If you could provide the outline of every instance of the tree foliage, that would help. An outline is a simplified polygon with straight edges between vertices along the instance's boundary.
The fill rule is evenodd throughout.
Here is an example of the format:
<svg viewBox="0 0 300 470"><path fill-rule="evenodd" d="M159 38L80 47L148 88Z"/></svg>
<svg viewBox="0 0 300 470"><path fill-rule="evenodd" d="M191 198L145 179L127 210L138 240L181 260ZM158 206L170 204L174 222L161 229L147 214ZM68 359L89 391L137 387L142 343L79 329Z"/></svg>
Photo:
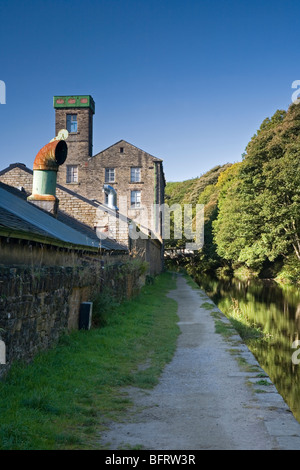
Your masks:
<svg viewBox="0 0 300 470"><path fill-rule="evenodd" d="M266 118L248 144L240 162L216 167L201 177L179 183L168 183L166 191L168 204L177 203L193 203L204 204L205 212L205 243L203 249L197 255L201 267L218 267L226 265L235 268L244 267L259 274L263 272L266 266L281 267L281 274L294 280L300 277L300 105L292 104L287 111L277 110L271 118ZM168 246L175 246L171 239Z"/></svg>
<svg viewBox="0 0 300 470"><path fill-rule="evenodd" d="M248 144L244 158L241 164L235 165L222 175L218 183L220 190L218 205L218 216L213 225L213 230L218 254L229 261L237 263L244 263L251 268L260 270L266 260L271 262L280 256L288 256L292 250L300 262L300 146L300 108L296 105L292 105L287 112L278 110L271 119L264 120L260 128Z"/></svg>
<svg viewBox="0 0 300 470"><path fill-rule="evenodd" d="M192 204L195 211L196 204L204 204L205 208L205 245L204 249L210 251L211 257L216 250L210 245L213 244L211 222L216 217L217 203L217 193L216 184L220 175L231 165L229 164L216 166L204 174L202 176L181 182L168 182L166 186L165 194L165 202L170 208L176 204L181 205L183 214L184 208L184 204ZM182 239L174 239L174 214L172 211L171 215L170 228L170 238L165 240L165 248L167 249L184 248L187 241L184 235L184 229L182 230L183 234Z"/></svg>

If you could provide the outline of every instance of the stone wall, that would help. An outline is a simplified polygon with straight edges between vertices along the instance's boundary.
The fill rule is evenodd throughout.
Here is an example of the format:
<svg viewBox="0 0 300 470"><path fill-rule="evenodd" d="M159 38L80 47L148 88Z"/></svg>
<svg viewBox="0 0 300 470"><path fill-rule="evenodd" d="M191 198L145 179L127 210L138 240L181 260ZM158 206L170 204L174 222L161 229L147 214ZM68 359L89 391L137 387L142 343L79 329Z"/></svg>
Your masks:
<svg viewBox="0 0 300 470"><path fill-rule="evenodd" d="M134 146L123 140L111 146L107 149L95 155L90 159L87 153L85 158L78 159L78 152L74 151L72 142L68 142L68 157L65 165L61 166L58 172L58 180L59 184L90 200L94 200L100 203L105 203L105 195L103 191L103 184L109 184L117 191L117 205L121 213L131 219L139 221L148 228L153 228L161 235L161 228L159 224L153 227L153 204L164 204L164 190L165 184L163 170L161 161L144 151ZM64 166L68 164L78 165L78 183L66 183ZM131 191L141 191L141 204L142 208L131 208ZM131 182L131 168L141 168L141 180L138 182ZM105 180L105 168L114 168L115 180L109 182ZM59 191L57 191L57 196L61 201L61 196Z"/></svg>
<svg viewBox="0 0 300 470"><path fill-rule="evenodd" d="M88 170L85 175L86 181L86 197L104 202L104 194L102 191L103 185L106 183L105 178L105 168L115 168L115 181L107 183L114 187L117 193L117 204L120 205L119 201L122 196L126 197L128 205L128 214L124 214L131 218L135 218L138 210L130 209L130 194L132 190L141 190L141 204L148 207L155 202L155 168L154 157L134 146L124 141L119 142L89 159L88 164ZM141 182L131 182L131 167L136 167L141 168Z"/></svg>
<svg viewBox="0 0 300 470"><path fill-rule="evenodd" d="M59 209L64 212L70 215L81 222L89 226L94 229L97 224L97 209L99 204L89 201L83 197L79 195L75 197L72 191L63 188L58 185L56 190L56 194L59 200Z"/></svg>
<svg viewBox="0 0 300 470"><path fill-rule="evenodd" d="M6 345L6 365L0 365L0 376L16 360L30 361L38 351L44 350L54 345L62 333L78 328L79 320L79 311L81 302L91 301L105 289L109 288L113 295L119 299L127 298L138 292L141 285L140 266L133 264L130 270L126 271L126 264L116 260L111 264L102 265L99 261L93 264L89 262L76 267L69 266L17 267L0 266L0 337ZM118 282L113 281L117 276Z"/></svg>
<svg viewBox="0 0 300 470"><path fill-rule="evenodd" d="M32 193L33 171L27 168L25 164L17 163L19 164L12 164L8 167L7 171L0 172L0 181L3 183L13 187L21 189L23 187L26 193L30 194Z"/></svg>
<svg viewBox="0 0 300 470"><path fill-rule="evenodd" d="M58 184L66 184L66 169L67 165L78 165L78 168L80 183L76 184L71 183L73 191L85 195L82 185L84 184L84 179L82 179L82 170L84 173L86 160L92 156L93 124L92 126L93 118L93 111L89 108L70 108L66 109L62 108L57 108L55 111L55 131L56 136L60 130L67 128L66 119L67 114L77 114L78 131L75 133L70 133L67 140L68 150L68 157L65 163L60 168L58 174Z"/></svg>
<svg viewBox="0 0 300 470"><path fill-rule="evenodd" d="M163 246L159 240L149 238L145 239L139 238L135 240L131 240L131 250L132 256L144 261L148 264L148 269L147 274L150 274L151 276L155 276L161 273L164 268Z"/></svg>
<svg viewBox="0 0 300 470"><path fill-rule="evenodd" d="M70 133L67 140L68 150L68 156L66 162L60 167L57 175L59 184L90 200L95 200L101 203L105 203L105 196L103 192L103 185L107 183L113 186L117 193L119 210L124 215L134 220L142 214L141 209L131 207L131 190L141 191L141 205L150 213L153 208L153 204L163 204L165 183L162 160L153 156L123 139L97 154L93 154L93 119L94 107L87 103L86 107L76 106L76 98L73 109L70 99L65 107L55 106L55 135L61 130L67 128L67 114L77 114L77 127L76 132ZM76 181L66 182L66 169L68 165L76 165L78 173ZM140 168L141 176L140 181L131 181L131 167ZM114 181L106 181L105 173L106 168L114 169ZM151 221L145 224L148 228L152 228L153 220L151 216ZM160 223L156 223L156 229L160 230ZM126 208L123 207L126 199Z"/></svg>

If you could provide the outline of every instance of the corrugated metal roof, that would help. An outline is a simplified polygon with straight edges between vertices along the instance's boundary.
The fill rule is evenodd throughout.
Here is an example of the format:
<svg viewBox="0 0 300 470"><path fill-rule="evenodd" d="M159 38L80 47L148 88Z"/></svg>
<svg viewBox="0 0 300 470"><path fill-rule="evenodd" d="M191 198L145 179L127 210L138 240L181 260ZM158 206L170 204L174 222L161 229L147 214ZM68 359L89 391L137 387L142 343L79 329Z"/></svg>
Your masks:
<svg viewBox="0 0 300 470"><path fill-rule="evenodd" d="M57 219L22 198L3 188L3 184L0 190L0 207L1 211L0 218L0 225L9 229L23 232L35 234L40 236L58 240L64 243L83 246L93 248L100 248L100 240L96 237L88 235L83 230L79 231ZM125 250L125 247L111 240L101 240L101 248L109 250Z"/></svg>
<svg viewBox="0 0 300 470"><path fill-rule="evenodd" d="M97 235L95 230L74 218L70 215L58 209L57 219L78 231L89 237L93 239L99 244L99 238ZM127 247L121 245L114 240L108 238L101 241L101 248L109 250L118 250L122 249L127 251Z"/></svg>
<svg viewBox="0 0 300 470"><path fill-rule="evenodd" d="M49 237L48 233L41 229L22 219L14 214L0 207L0 228L3 227L10 230L14 231L31 233L45 237Z"/></svg>

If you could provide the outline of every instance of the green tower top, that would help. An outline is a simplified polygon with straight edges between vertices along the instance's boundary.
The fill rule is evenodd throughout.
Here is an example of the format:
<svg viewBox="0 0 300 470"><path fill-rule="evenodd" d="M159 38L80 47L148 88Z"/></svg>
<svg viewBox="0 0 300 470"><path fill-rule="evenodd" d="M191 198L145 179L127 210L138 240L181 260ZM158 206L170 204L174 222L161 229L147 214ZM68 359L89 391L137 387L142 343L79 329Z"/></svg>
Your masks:
<svg viewBox="0 0 300 470"><path fill-rule="evenodd" d="M73 96L54 96L53 101L54 108L80 108L87 107L91 108L91 109L94 115L95 111L95 103L93 99L90 95L83 95L75 96L71 95Z"/></svg>

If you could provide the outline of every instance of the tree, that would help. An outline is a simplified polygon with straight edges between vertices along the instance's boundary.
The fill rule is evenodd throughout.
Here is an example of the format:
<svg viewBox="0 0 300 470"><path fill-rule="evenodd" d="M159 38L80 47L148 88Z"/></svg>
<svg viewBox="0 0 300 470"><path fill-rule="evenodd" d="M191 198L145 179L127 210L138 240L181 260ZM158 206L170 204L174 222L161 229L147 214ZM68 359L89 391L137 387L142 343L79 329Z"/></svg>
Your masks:
<svg viewBox="0 0 300 470"><path fill-rule="evenodd" d="M280 256L286 256L293 250L300 261L300 145L300 108L293 104L287 112L278 110L271 119L267 118L262 124L247 146L245 155L240 165L235 165L221 175L218 183L219 189L218 216L213 225L214 237L219 255L232 262L245 263L249 268L260 269L265 260L273 261Z"/></svg>

